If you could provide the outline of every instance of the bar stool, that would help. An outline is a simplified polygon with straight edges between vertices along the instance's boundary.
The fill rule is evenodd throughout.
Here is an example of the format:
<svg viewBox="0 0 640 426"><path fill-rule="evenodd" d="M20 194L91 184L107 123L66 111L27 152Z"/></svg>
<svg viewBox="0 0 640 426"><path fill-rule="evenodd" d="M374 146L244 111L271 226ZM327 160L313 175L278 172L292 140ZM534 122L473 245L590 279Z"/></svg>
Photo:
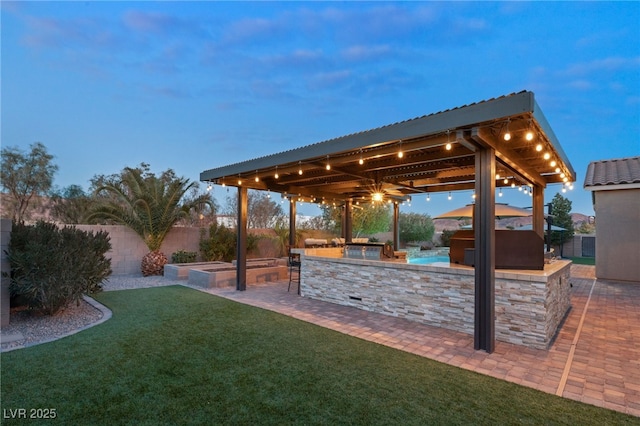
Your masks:
<svg viewBox="0 0 640 426"><path fill-rule="evenodd" d="M288 254L289 276L289 280L288 291L290 291L291 284L293 280L293 272L297 272L298 293L300 296L300 277L301 265L300 254L296 253L292 253L290 248L288 248Z"/></svg>

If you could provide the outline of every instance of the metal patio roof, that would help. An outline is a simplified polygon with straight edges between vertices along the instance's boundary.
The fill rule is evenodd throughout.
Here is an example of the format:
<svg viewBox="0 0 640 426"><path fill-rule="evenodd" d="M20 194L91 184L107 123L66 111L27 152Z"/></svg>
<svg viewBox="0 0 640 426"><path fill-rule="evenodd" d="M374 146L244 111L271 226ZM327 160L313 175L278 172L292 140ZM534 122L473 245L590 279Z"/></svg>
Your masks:
<svg viewBox="0 0 640 426"><path fill-rule="evenodd" d="M550 183L575 182L576 174L554 133L535 100L532 92L524 91L340 137L263 157L202 171L200 180L228 186L243 186L251 189L268 190L292 196L305 201L323 201L365 200L370 199L372 192L383 191L386 197L403 200L412 195L475 188L475 150L481 146L494 148L496 155L496 187L533 184L543 187ZM531 130L535 136L528 141L524 135ZM503 137L507 131L513 136L507 142ZM445 148L449 142L452 149Z"/></svg>

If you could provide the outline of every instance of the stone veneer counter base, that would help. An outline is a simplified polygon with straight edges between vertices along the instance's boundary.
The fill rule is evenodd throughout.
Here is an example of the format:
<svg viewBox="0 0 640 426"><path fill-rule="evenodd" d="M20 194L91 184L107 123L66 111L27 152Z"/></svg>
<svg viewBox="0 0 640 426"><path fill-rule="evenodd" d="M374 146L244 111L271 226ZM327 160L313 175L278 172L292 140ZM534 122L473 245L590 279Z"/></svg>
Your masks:
<svg viewBox="0 0 640 426"><path fill-rule="evenodd" d="M318 256L302 251L301 287L302 296L406 319L470 334L474 334L474 299L475 278L474 268L446 263L426 265ZM495 336L497 340L539 349L548 348L570 307L570 285L569 278L571 262L562 260L546 264L543 271L495 270Z"/></svg>

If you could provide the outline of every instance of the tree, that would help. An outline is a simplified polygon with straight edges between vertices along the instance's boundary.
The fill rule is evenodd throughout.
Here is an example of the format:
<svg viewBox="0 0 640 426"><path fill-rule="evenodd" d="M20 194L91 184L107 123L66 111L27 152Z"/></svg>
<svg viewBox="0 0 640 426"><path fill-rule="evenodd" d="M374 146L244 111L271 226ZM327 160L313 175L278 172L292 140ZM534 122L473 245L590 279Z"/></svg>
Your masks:
<svg viewBox="0 0 640 426"><path fill-rule="evenodd" d="M352 231L354 236L358 236L364 234L374 234L380 232L384 232L389 230L391 215L389 204L383 204L378 203L374 204L370 204L352 205ZM322 214L324 221L327 225L327 229L339 234L342 227L342 216L344 209L326 205L321 205Z"/></svg>
<svg viewBox="0 0 640 426"><path fill-rule="evenodd" d="M158 176L148 170L148 165L143 164L138 168L125 167L118 180L110 178L95 191L99 202L92 210L88 217L88 221L104 221L128 226L142 238L150 251L142 260L141 270L144 276L153 275L162 275L164 265L168 260L164 254L160 252L160 248L167 234L175 223L188 215L192 210L200 211L206 206L212 207L208 196L203 196L188 200L184 199L186 193L198 183L184 178L178 178L170 168Z"/></svg>
<svg viewBox="0 0 640 426"><path fill-rule="evenodd" d="M271 199L269 195L262 191L249 190L247 196L247 227L262 229L273 228L277 222L282 220L285 216L281 204ZM238 207L238 201L237 196L226 196L227 213L237 219Z"/></svg>
<svg viewBox="0 0 640 426"><path fill-rule="evenodd" d="M403 242L416 242L431 241L435 231L435 227L430 216L426 214L412 213L400 213L399 218L399 225L400 240Z"/></svg>
<svg viewBox="0 0 640 426"><path fill-rule="evenodd" d="M573 221L570 214L572 206L571 201L564 197L559 193L557 193L551 202L551 216L552 224L566 229L566 231L551 231L551 244L560 246L573 237L574 233Z"/></svg>
<svg viewBox="0 0 640 426"><path fill-rule="evenodd" d="M84 223L94 201L92 197L83 190L81 186L73 184L60 190L52 192L50 201L51 203L51 214L53 219L64 224L79 224Z"/></svg>
<svg viewBox="0 0 640 426"><path fill-rule="evenodd" d="M30 145L31 150L28 154L15 147L6 147L1 150L1 157L0 178L2 187L8 191L10 195L9 207L12 212L12 220L18 224L29 218L29 208L34 196L41 196L46 194L51 188L54 175L59 167L52 163L53 156L48 153L46 148L42 143L38 142Z"/></svg>

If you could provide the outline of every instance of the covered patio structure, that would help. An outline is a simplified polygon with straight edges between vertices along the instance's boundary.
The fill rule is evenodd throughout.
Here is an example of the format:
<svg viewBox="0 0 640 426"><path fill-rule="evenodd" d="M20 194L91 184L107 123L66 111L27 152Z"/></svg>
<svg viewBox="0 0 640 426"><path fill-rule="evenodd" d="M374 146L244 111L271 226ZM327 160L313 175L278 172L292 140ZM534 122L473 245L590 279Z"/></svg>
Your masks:
<svg viewBox="0 0 640 426"><path fill-rule="evenodd" d="M574 182L577 176L544 115L537 104L532 92L525 91L464 106L262 157L203 171L199 180L238 188L238 219L237 290L246 290L247 189L266 190L281 194L290 200L290 243L293 247L295 232L296 202L334 203L344 208L343 236L347 242L351 242L351 210L354 203L392 201L394 208L394 250L399 246L398 219L400 204L413 196L445 191L474 190L476 195L474 209L475 269L474 338L475 348L493 352L495 333L494 319L495 253L495 191L498 186L527 185L533 193L533 231L542 238L544 233L544 189L548 184ZM541 242L540 251L545 250Z"/></svg>

